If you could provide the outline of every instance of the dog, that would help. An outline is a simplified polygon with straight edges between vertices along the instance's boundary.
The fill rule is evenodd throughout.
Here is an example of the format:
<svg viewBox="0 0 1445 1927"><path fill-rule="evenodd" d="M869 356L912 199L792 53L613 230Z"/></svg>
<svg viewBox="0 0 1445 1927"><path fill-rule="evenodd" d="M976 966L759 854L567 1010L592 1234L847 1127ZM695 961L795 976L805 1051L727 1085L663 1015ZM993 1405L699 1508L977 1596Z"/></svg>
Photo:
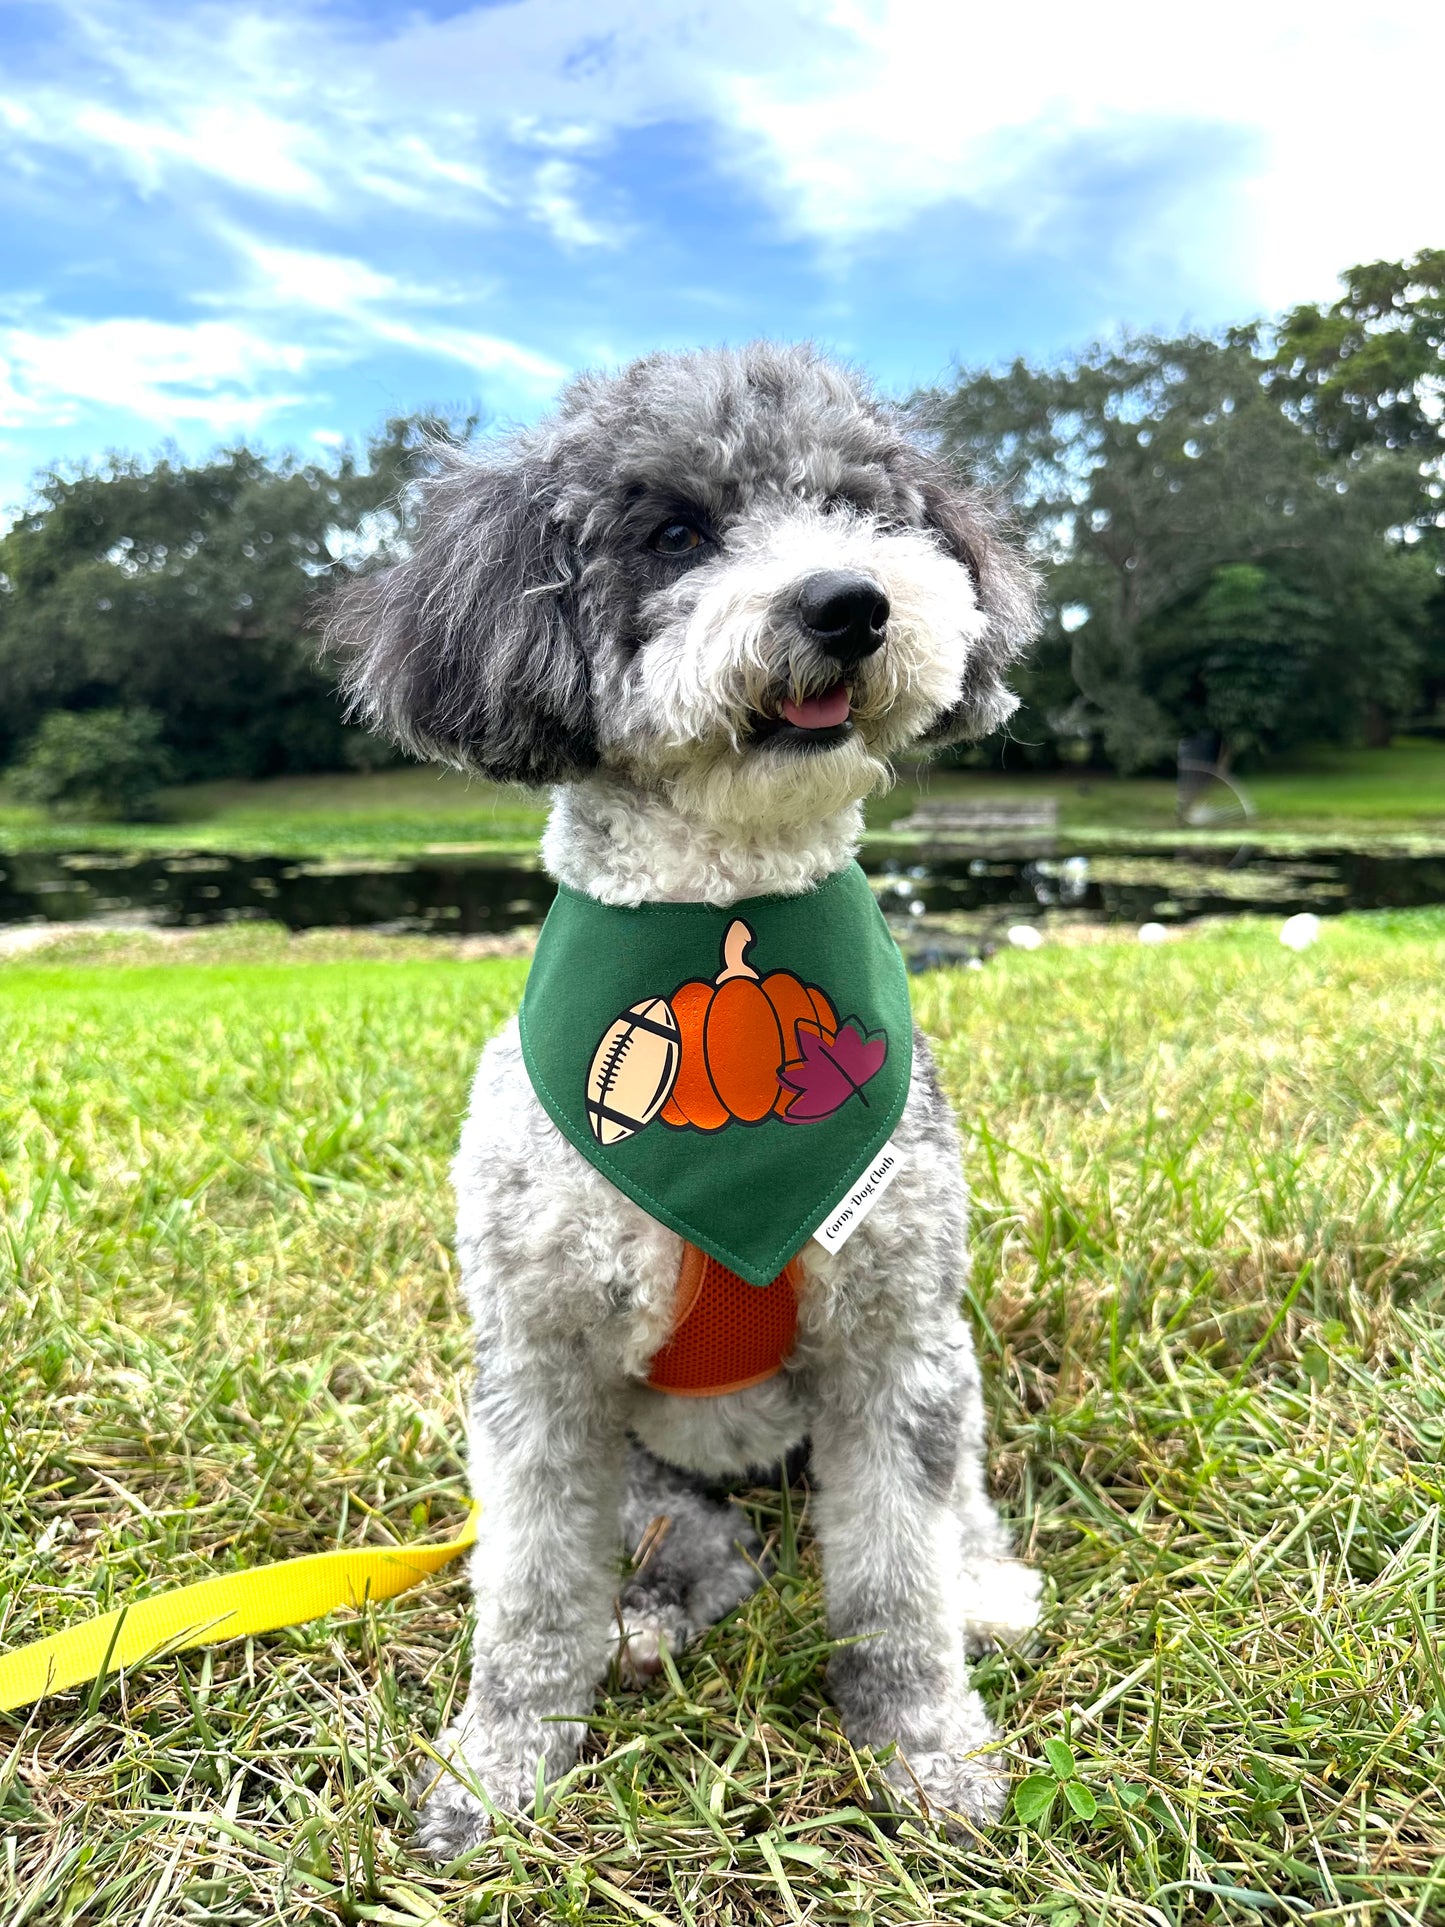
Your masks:
<svg viewBox="0 0 1445 1927"><path fill-rule="evenodd" d="M733 902L808 892L853 861L866 797L890 780L890 759L989 733L1016 707L1003 676L1036 631L1035 580L996 511L917 441L859 377L810 348L759 343L740 349L650 355L616 374L575 378L549 419L485 449L445 448L418 489L415 533L405 559L340 589L328 624L352 712L414 754L497 779L553 787L542 858L556 881L607 905ZM448 1861L485 1837L495 1813L519 1813L576 1759L586 1711L614 1655L639 1678L738 1603L760 1582L759 1550L717 1488L782 1464L806 1442L831 1637L828 1687L853 1744L896 1751L886 1771L899 1794L959 1829L998 1817L1008 1786L965 1655L1034 1624L1038 1574L1016 1559L986 1490L980 1375L959 1303L967 1269L967 1199L956 1126L921 1036L896 1137L900 1174L840 1251L810 1242L800 1257L796 1337L782 1372L746 1389L695 1399L652 1389L646 1374L671 1329L682 1239L610 1183L563 1135L533 1092L514 1022L483 1050L454 1167L458 1259L474 1327L477 1367L468 1428L472 1485L486 1512L472 1567L477 1626L469 1698L438 1749L458 1770L438 1775L419 1819L422 1851ZM650 1531L651 1556L622 1583L619 1554Z"/></svg>

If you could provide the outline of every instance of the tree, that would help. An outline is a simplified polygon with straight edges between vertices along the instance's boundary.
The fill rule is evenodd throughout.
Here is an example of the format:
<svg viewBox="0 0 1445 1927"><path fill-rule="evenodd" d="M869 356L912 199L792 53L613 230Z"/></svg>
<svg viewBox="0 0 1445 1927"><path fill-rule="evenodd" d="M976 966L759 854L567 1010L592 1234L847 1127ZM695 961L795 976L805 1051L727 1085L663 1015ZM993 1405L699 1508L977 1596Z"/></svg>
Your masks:
<svg viewBox="0 0 1445 1927"><path fill-rule="evenodd" d="M1004 373L963 373L952 391L918 398L917 408L946 455L1005 495L1047 566L1049 622L1037 668L1025 681L1026 711L1013 733L1057 746L1073 740L1121 770L1169 763L1180 735L1194 733L1204 710L1240 752L1279 743L1280 727L1245 713L1259 699L1282 728L1287 687L1307 674L1310 657L1347 633L1353 610L1356 665L1346 684L1359 711L1347 722L1331 714L1330 733L1365 727L1369 701L1387 718L1410 705L1420 622L1420 570L1406 563L1389 531L1411 520L1420 482L1415 456L1374 448L1343 458L1322 450L1315 433L1271 391L1258 330L1250 326L1215 338L1126 337L1049 370L1017 362ZM1368 577L1396 613L1383 627L1351 586ZM1315 613L1312 646L1298 624L1307 603ZM1360 622L1369 629L1376 659L1362 658ZM1376 696L1360 693L1373 675Z"/></svg>
<svg viewBox="0 0 1445 1927"><path fill-rule="evenodd" d="M149 464L118 456L94 467L43 476L33 504L0 542L0 761L36 730L45 713L142 706L154 713L180 776L255 776L279 770L344 767L347 738L329 676L317 662L309 620L320 589L348 552L372 546L395 526L384 507L398 492L424 425L400 420L387 425L362 462L348 452L331 468L236 447L193 466L170 454Z"/></svg>
<svg viewBox="0 0 1445 1927"><path fill-rule="evenodd" d="M1379 451L1398 452L1414 459L1417 493L1406 519L1405 535L1419 540L1422 553L1432 561L1437 582L1425 609L1419 667L1420 701L1427 711L1445 709L1445 429L1445 249L1431 249L1404 260L1364 263L1343 272L1343 294L1326 309L1310 303L1293 309L1281 320L1267 380L1271 391L1328 453L1356 464Z"/></svg>
<svg viewBox="0 0 1445 1927"><path fill-rule="evenodd" d="M1343 273L1344 294L1328 308L1305 303L1283 316L1268 373L1268 385L1331 454L1349 456L1367 448L1415 452L1424 462L1439 465L1445 432L1441 409L1445 398L1445 249L1432 249L1398 262L1381 261L1352 267Z"/></svg>
<svg viewBox="0 0 1445 1927"><path fill-rule="evenodd" d="M157 789L174 774L171 759L160 740L160 719L149 709L133 708L76 712L58 709L47 715L10 779L15 799L66 814L133 821L145 819L153 812Z"/></svg>
<svg viewBox="0 0 1445 1927"><path fill-rule="evenodd" d="M1433 567L1419 551L1358 544L1336 556L1333 571L1287 556L1268 568L1243 562L1218 568L1199 592L1184 599L1150 626L1143 643L1144 688L1175 721L1181 737L1213 736L1226 762L1266 755L1320 740L1346 740L1355 735L1383 743L1393 719L1410 711L1416 691L1424 614L1435 588Z"/></svg>

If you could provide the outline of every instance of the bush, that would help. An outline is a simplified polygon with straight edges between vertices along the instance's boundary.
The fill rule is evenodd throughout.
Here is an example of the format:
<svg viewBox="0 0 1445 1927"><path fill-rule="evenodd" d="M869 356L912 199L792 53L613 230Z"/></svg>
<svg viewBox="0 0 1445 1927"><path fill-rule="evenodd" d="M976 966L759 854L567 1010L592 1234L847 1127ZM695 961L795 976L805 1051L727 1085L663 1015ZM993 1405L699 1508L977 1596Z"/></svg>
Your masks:
<svg viewBox="0 0 1445 1927"><path fill-rule="evenodd" d="M161 719L151 709L139 707L52 712L46 717L10 776L10 789L17 800L65 815L135 821L154 813L157 789L174 774L170 754L161 741Z"/></svg>

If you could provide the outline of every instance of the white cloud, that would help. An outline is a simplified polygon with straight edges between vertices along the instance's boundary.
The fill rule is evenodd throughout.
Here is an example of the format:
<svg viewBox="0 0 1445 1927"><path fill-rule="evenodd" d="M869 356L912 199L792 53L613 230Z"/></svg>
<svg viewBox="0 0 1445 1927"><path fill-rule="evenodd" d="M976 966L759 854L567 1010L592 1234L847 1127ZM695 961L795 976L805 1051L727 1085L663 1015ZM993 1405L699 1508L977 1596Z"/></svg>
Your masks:
<svg viewBox="0 0 1445 1927"><path fill-rule="evenodd" d="M500 284L489 237L520 224L573 259L647 235L649 182L607 173L623 135L671 121L710 131L716 165L771 211L775 229L826 259L962 202L1004 226L1021 254L1080 249L1090 178L1114 168L1135 178L1162 154L1175 169L1146 208L1135 190L1098 275L1103 290L1148 283L1156 314L1181 314L1214 290L1212 314L1330 295L1339 267L1437 240L1445 211L1432 115L1402 110L1396 79L1445 67L1445 10L1390 0L1336 19L1296 0L1218 0L1206 17L1130 0L1091 12L1071 0L1042 0L1027 12L918 0L607 0L525 0L366 19L317 0L239 0L181 8L145 0L70 0L56 13L70 37L44 71L0 91L0 161L13 181L61 181L67 205L84 211L75 169L132 182L207 259L190 284L167 253L166 315L189 299L204 319L146 319L129 291L119 315L85 322L21 295L0 335L0 424L59 425L108 409L128 421L250 431L292 404L322 366L361 365L385 347L448 361L487 378L488 392L527 407L551 394L565 370L556 358L485 324ZM617 315L583 313L569 340L577 352L620 328ZM419 237L431 267L408 279L408 234Z"/></svg>
<svg viewBox="0 0 1445 1927"><path fill-rule="evenodd" d="M134 415L163 428L197 422L213 432L253 432L273 414L304 398L276 385L278 378L290 383L305 373L310 358L307 351L226 322L206 321L186 326L130 317L99 321L57 321L45 329L14 327L0 329L0 425L15 427L39 421L60 426L76 420L86 406Z"/></svg>
<svg viewBox="0 0 1445 1927"><path fill-rule="evenodd" d="M390 28L330 9L262 4L156 9L154 33L138 31L135 0L71 0L86 57L65 77L0 106L0 144L76 146L125 170L152 193L171 175L204 176L263 201L304 205L354 226L370 201L413 207L440 218L533 220L566 249L585 249L619 237L598 210L592 164L619 132L675 118L711 125L725 166L747 180L789 233L840 248L951 201L965 201L1011 221L1023 245L1070 241L1080 153L1148 152L1163 129L1199 139L1202 166L1139 240L1188 266L1192 286L1215 255L1226 280L1266 304L1327 292L1340 265L1428 243L1444 213L1433 115L1402 110L1392 76L1438 72L1445 63L1445 9L1392 0L1344 16L1293 0L1220 0L1204 15L1160 9L1155 0L1117 0L1101 14L1069 0L1043 0L1025 12L924 0L702 0L524 0L400 17ZM1234 157L1221 179L1220 132Z"/></svg>
<svg viewBox="0 0 1445 1927"><path fill-rule="evenodd" d="M304 17L288 17L277 7L140 7L111 0L73 0L64 10L74 35L75 56L60 79L27 91L33 137L53 145L87 150L131 175L145 191L156 191L171 173L200 173L262 196L321 206L330 198L327 133L305 109L313 78L291 55L306 44Z"/></svg>
<svg viewBox="0 0 1445 1927"><path fill-rule="evenodd" d="M1045 239L1051 218L1066 218L1076 193L1066 168L1093 142L1101 155L1171 132L1177 145L1196 135L1202 164L1183 192L1213 186L1228 234L1175 231L1171 245L1182 262L1201 242L1235 251L1223 269L1267 305L1330 293L1336 271L1350 261L1413 251L1438 235L1444 213L1435 115L1403 110L1390 76L1445 67L1445 10L1388 0L1344 18L1286 0L1218 0L1206 15L1162 9L1152 0L1115 0L1104 14L1059 0L1020 11L940 5L937 0L833 0L822 58L719 73L720 116L732 130L732 154L794 231L843 244L953 199L1004 213ZM1235 136L1235 181L1220 183L1209 151L1221 132Z"/></svg>
<svg viewBox="0 0 1445 1927"><path fill-rule="evenodd" d="M406 292L396 278L354 258L275 245L232 231L229 235L255 270L250 298L269 307L308 308L327 313L352 315L369 303L402 299ZM233 294L224 297L229 305L237 298ZM431 291L416 291L428 297Z"/></svg>
<svg viewBox="0 0 1445 1927"><path fill-rule="evenodd" d="M543 163L536 169L530 207L559 242L568 247L592 247L617 244L618 237L605 226L583 213L580 201L581 176L577 167L558 157Z"/></svg>
<svg viewBox="0 0 1445 1927"><path fill-rule="evenodd" d="M300 161L295 150L304 144L297 130L253 103L199 102L185 104L173 122L140 119L94 104L81 104L64 128L31 126L32 136L56 144L79 135L83 143L110 154L148 193L158 190L171 163L187 165L254 193L317 204L329 198L320 178Z"/></svg>
<svg viewBox="0 0 1445 1927"><path fill-rule="evenodd" d="M719 97L711 75L722 50L733 44L805 49L812 0L790 21L764 0L684 0L666 16L638 0L517 0L507 5L476 5L439 21L408 13L393 29L301 3L283 11L271 0L250 6L151 7L153 31L137 30L147 10L136 0L72 0L66 11L84 55L53 81L0 95L0 136L13 146L64 148L125 172L149 193L169 178L205 177L263 200L302 204L341 220L355 218L368 197L425 209L432 217L486 220L504 208L539 223L567 246L596 246L610 230L581 199L589 184L577 162L618 132L674 115L710 116Z"/></svg>
<svg viewBox="0 0 1445 1927"><path fill-rule="evenodd" d="M148 195L188 179L220 183L258 201L295 205L343 219L354 217L364 197L428 209L433 214L477 214L508 199L492 180L478 136L486 117L410 101L398 111L390 81L387 44L372 26L349 38L346 23L300 5L284 11L275 5L169 7L147 8L113 0L76 0L66 9L80 55L57 78L0 97L0 135L18 146L68 150L128 176Z"/></svg>
<svg viewBox="0 0 1445 1927"><path fill-rule="evenodd" d="M479 373L504 374L532 390L550 394L565 376L567 369L560 363L509 340L481 332L413 324L394 319L375 323L379 337L423 352L452 359Z"/></svg>
<svg viewBox="0 0 1445 1927"><path fill-rule="evenodd" d="M231 230L228 236L249 264L249 286L226 300L231 308L246 306L260 312L300 315L308 311L335 324L330 338L338 355L354 360L367 344L389 343L461 363L475 372L506 375L512 384L542 396L552 393L567 371L562 364L519 343L486 332L459 328L437 320L433 311L475 302L476 290L408 284L352 258L275 246Z"/></svg>

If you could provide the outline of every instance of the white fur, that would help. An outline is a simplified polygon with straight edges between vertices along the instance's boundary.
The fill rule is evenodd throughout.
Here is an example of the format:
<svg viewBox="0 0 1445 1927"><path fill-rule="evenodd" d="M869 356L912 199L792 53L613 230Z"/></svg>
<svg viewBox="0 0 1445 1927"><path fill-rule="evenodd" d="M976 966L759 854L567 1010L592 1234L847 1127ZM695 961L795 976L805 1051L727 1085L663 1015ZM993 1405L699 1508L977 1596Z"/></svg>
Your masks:
<svg viewBox="0 0 1445 1927"><path fill-rule="evenodd" d="M924 530L885 530L874 517L822 512L807 505L777 503L733 524L722 557L654 596L646 607L650 641L627 670L626 696L602 745L605 760L645 775L692 821L744 840L758 829L812 828L888 783L890 755L923 733L960 695L971 651L987 629L968 574ZM862 571L880 584L891 603L886 647L848 671L854 734L826 755L743 753L752 717L776 713L780 693L820 682L816 651L797 647L782 613L802 577L831 568Z"/></svg>
<svg viewBox="0 0 1445 1927"><path fill-rule="evenodd" d="M703 901L720 907L757 894L799 894L854 859L862 833L862 811L856 801L847 801L825 817L796 824L758 823L749 831L729 830L682 812L665 792L643 790L622 777L603 774L556 789L542 847L544 865L558 880L610 904L633 905L649 901ZM824 759L809 757L801 778L829 788L829 777L813 765Z"/></svg>

